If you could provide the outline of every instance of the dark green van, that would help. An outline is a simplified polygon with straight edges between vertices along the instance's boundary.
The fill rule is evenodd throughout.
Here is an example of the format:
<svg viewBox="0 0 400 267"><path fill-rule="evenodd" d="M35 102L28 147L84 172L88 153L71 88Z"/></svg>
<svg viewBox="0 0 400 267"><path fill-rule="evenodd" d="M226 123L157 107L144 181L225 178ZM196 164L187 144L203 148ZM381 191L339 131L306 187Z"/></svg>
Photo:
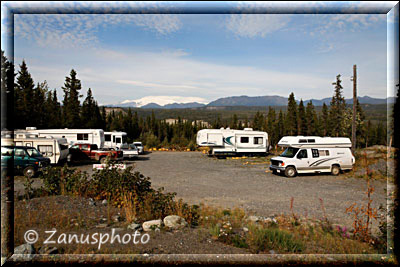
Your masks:
<svg viewBox="0 0 400 267"><path fill-rule="evenodd" d="M2 167L7 166L7 162L13 158L14 160L14 168L15 174L22 174L28 177L33 177L44 168L50 166L50 159L43 156L37 149L33 147L21 146L1 146L1 161Z"/></svg>

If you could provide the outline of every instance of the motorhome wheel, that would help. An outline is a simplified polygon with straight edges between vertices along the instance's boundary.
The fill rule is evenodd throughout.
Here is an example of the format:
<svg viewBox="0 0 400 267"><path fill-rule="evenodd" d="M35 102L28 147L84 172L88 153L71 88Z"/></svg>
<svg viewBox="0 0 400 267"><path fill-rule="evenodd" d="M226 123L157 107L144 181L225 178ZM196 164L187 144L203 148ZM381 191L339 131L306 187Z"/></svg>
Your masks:
<svg viewBox="0 0 400 267"><path fill-rule="evenodd" d="M333 165L331 171L332 175L336 176L339 175L340 171L340 167L337 165Z"/></svg>
<svg viewBox="0 0 400 267"><path fill-rule="evenodd" d="M287 167L285 170L285 174L286 176L291 178L296 176L296 171L294 167Z"/></svg>

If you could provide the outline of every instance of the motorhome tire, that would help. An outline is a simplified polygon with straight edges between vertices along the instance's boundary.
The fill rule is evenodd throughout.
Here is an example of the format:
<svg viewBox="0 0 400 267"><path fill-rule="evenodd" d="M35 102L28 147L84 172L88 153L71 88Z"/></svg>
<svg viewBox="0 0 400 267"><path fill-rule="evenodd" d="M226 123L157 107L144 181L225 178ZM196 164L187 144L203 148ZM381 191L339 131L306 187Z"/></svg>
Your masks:
<svg viewBox="0 0 400 267"><path fill-rule="evenodd" d="M35 169L31 166L29 166L25 168L23 172L24 176L29 177L27 178L31 178L35 176Z"/></svg>
<svg viewBox="0 0 400 267"><path fill-rule="evenodd" d="M292 178L296 176L296 169L293 167L290 166L286 168L285 171L285 176L288 176L286 177Z"/></svg>
<svg viewBox="0 0 400 267"><path fill-rule="evenodd" d="M336 176L339 175L340 171L340 167L337 165L333 165L331 169L331 171L332 175Z"/></svg>

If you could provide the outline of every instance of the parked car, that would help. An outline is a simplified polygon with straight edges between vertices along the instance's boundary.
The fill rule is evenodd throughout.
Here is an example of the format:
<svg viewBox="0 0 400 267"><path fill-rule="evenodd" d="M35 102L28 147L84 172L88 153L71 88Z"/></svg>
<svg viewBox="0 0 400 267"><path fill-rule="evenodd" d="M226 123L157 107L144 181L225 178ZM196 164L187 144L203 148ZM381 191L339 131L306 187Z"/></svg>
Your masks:
<svg viewBox="0 0 400 267"><path fill-rule="evenodd" d="M37 149L33 147L21 146L1 146L1 160L2 168L7 166L9 160L13 158L14 164L14 168L15 174L22 174L28 177L34 177L45 168L50 167L50 159L43 156Z"/></svg>
<svg viewBox="0 0 400 267"><path fill-rule="evenodd" d="M142 142L134 142L133 145L135 145L137 147L139 154L143 154L144 152L144 150Z"/></svg>
<svg viewBox="0 0 400 267"><path fill-rule="evenodd" d="M123 153L123 158L129 158L129 159L138 157L139 153L138 148L133 144L124 144L118 149L121 150Z"/></svg>
<svg viewBox="0 0 400 267"><path fill-rule="evenodd" d="M123 157L123 152L114 150L106 149L98 149L97 145L88 143L76 143L71 146L69 150L69 154L67 160L70 164L71 162L84 161L97 161L103 164L106 162L107 156L109 156L110 160L121 160Z"/></svg>

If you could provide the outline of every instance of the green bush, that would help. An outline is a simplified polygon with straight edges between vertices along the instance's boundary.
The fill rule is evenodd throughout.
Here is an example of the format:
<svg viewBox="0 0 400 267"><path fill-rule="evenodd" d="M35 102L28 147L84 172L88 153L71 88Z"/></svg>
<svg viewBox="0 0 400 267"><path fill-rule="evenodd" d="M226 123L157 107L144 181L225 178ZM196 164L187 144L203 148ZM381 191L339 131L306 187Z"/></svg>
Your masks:
<svg viewBox="0 0 400 267"><path fill-rule="evenodd" d="M75 169L66 166L62 167L57 167L47 168L41 175L44 185L44 189L50 194L79 194L79 192L83 192L88 183L88 177L86 173Z"/></svg>
<svg viewBox="0 0 400 267"><path fill-rule="evenodd" d="M287 252L299 252L304 249L304 245L299 241L295 240L292 234L286 231L275 228L263 228L256 226L249 226L249 232L247 238L247 242L254 251L256 252L274 249L275 250Z"/></svg>

